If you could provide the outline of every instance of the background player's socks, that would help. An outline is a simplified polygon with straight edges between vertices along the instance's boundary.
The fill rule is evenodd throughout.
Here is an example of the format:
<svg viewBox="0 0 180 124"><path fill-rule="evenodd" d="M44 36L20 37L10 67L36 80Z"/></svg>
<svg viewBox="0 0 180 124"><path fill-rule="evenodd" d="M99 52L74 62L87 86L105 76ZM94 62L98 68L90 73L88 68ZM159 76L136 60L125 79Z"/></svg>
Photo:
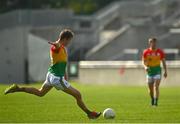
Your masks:
<svg viewBox="0 0 180 124"><path fill-rule="evenodd" d="M152 98L151 100L151 104L153 107L154 103L154 98Z"/></svg>
<svg viewBox="0 0 180 124"><path fill-rule="evenodd" d="M157 106L158 106L158 98L154 98L154 105Z"/></svg>

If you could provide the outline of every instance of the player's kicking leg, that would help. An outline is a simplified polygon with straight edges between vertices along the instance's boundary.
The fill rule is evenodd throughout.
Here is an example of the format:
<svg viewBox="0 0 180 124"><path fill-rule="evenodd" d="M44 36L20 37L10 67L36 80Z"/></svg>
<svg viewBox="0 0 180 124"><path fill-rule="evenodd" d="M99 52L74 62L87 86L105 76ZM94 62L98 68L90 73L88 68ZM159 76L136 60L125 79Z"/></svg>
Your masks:
<svg viewBox="0 0 180 124"><path fill-rule="evenodd" d="M18 85L14 84L12 85L8 88L6 89L4 93L5 95L10 93L19 92L23 92L36 95L37 96L41 97L45 95L45 94L49 92L50 89L51 91L52 86L50 86L45 84L44 83L40 89L38 89L31 87L19 87Z"/></svg>
<svg viewBox="0 0 180 124"><path fill-rule="evenodd" d="M93 119L94 119L98 118L101 114L101 112L93 112L88 109L85 105L82 99L82 97L79 91L74 88L71 86L63 90L65 92L73 96L76 100L79 107L87 114L88 118Z"/></svg>

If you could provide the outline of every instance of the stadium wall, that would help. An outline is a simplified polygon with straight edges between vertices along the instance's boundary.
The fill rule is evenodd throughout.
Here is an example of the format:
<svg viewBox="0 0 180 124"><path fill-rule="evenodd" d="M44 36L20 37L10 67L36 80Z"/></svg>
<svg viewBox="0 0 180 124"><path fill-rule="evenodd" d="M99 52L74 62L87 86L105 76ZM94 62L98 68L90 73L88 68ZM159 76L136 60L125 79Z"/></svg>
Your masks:
<svg viewBox="0 0 180 124"><path fill-rule="evenodd" d="M0 30L0 70L0 83L6 83L25 82L27 79L27 72L26 74L27 68L27 48L26 41L25 43L27 36L27 28L23 27L17 27L13 28L9 28L2 30Z"/></svg>
<svg viewBox="0 0 180 124"><path fill-rule="evenodd" d="M141 63L141 61L81 61L79 64L79 75L78 82L82 83L83 84L100 84L105 85L103 84L120 85L127 85L142 86L146 85L146 77L145 72ZM162 78L162 82L161 85L164 86L180 86L180 82L179 84L180 78L179 74L180 68L180 61L168 61L167 64L168 71L168 75L167 79Z"/></svg>

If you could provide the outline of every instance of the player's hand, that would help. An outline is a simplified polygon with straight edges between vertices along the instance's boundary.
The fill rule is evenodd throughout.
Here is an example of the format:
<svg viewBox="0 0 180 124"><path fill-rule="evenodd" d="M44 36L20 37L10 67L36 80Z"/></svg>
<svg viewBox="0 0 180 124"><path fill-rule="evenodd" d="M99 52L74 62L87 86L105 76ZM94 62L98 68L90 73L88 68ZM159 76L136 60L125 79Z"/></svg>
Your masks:
<svg viewBox="0 0 180 124"><path fill-rule="evenodd" d="M48 44L53 45L55 45L55 42L52 42L48 41Z"/></svg>
<svg viewBox="0 0 180 124"><path fill-rule="evenodd" d="M59 43L55 42L51 42L49 41L48 43L55 46L58 46Z"/></svg>
<svg viewBox="0 0 180 124"><path fill-rule="evenodd" d="M60 43L60 39L58 39L58 40L54 42L50 42L50 40L48 43L57 47L60 45L59 41Z"/></svg>
<svg viewBox="0 0 180 124"><path fill-rule="evenodd" d="M48 43L55 46L57 48L61 47L60 46L60 43L56 41L57 42L51 42L49 41Z"/></svg>
<svg viewBox="0 0 180 124"><path fill-rule="evenodd" d="M149 68L150 67L145 67L145 71L148 72Z"/></svg>
<svg viewBox="0 0 180 124"><path fill-rule="evenodd" d="M64 76L64 77L66 81L68 81L68 77L66 73Z"/></svg>
<svg viewBox="0 0 180 124"><path fill-rule="evenodd" d="M168 77L167 76L167 72L165 70L164 74L164 78Z"/></svg>

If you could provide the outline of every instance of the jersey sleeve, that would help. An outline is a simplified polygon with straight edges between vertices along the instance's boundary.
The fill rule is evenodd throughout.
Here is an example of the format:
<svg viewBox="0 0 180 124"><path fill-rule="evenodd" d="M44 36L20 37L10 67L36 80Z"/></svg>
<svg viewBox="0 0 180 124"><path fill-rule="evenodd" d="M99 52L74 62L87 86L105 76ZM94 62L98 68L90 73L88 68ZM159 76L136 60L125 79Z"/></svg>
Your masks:
<svg viewBox="0 0 180 124"><path fill-rule="evenodd" d="M51 49L50 47L51 52L58 53L60 50L60 48L56 48L56 46L55 45L51 45Z"/></svg>
<svg viewBox="0 0 180 124"><path fill-rule="evenodd" d="M159 50L161 57L160 58L161 60L165 58L165 54L163 50L159 49Z"/></svg>
<svg viewBox="0 0 180 124"><path fill-rule="evenodd" d="M53 52L55 52L56 48L54 45L51 45L50 50Z"/></svg>
<svg viewBox="0 0 180 124"><path fill-rule="evenodd" d="M146 59L147 55L147 50L144 50L142 55L142 59Z"/></svg>

